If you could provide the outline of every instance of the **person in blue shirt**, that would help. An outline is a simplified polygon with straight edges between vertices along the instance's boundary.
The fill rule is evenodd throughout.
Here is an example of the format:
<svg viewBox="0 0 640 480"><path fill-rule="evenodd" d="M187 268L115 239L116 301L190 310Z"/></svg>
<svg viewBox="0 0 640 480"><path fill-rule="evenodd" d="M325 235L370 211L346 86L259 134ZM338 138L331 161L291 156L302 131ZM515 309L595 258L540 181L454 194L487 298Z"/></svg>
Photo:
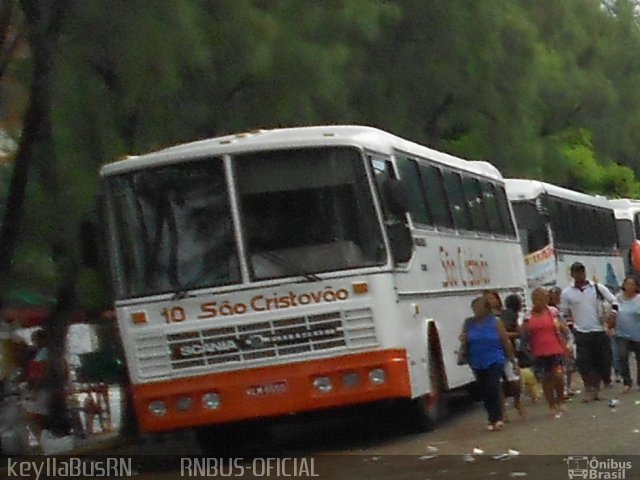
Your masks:
<svg viewBox="0 0 640 480"><path fill-rule="evenodd" d="M513 348L502 322L492 313L490 304L486 297L478 297L473 300L471 307L475 315L465 322L466 327L464 333L469 364L473 371L479 388L488 417L488 430L493 431L500 430L504 425L503 419L501 389L501 378L506 358L515 363L515 356Z"/></svg>
<svg viewBox="0 0 640 480"><path fill-rule="evenodd" d="M615 332L615 340L617 348L617 353L624 385L623 389L623 393L629 392L633 384L629 367L629 353L634 352L636 360L637 372L640 367L640 296L638 293L638 282L633 276L629 276L624 279L622 286L622 291L617 298L619 307L616 319ZM637 385L640 385L640 378L636 378Z"/></svg>

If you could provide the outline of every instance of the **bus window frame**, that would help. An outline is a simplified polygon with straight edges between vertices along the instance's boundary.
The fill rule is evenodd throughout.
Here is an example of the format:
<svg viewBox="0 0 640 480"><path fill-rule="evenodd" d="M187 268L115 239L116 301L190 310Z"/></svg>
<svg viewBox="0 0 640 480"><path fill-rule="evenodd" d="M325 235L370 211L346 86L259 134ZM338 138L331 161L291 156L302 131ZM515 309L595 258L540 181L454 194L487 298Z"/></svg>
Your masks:
<svg viewBox="0 0 640 480"><path fill-rule="evenodd" d="M500 185L496 182L485 179L481 182L481 186L483 197L483 201L489 222L489 227L493 236L493 237L502 239L509 238L514 238L505 233L507 227L504 223L500 208L498 196L496 194L497 189ZM487 210L486 193L485 188L487 188L491 191L489 193L493 196L496 208L495 213L498 224L498 230L494 230L492 227L488 208ZM512 212L515 218L515 213L511 207ZM511 202L509 202L509 203L512 208Z"/></svg>
<svg viewBox="0 0 640 480"><path fill-rule="evenodd" d="M424 166L437 169L440 175L440 181L445 200L451 226L441 225L433 223L429 225L414 223L411 217L411 224L414 228L429 231L453 235L473 235L473 230L460 230L456 228L449 199L444 182L444 177L443 172L446 170L462 173L468 173L445 165L433 160L410 153L400 149L394 149L394 160L398 169L397 160L399 156L403 157L408 160L414 161L417 167L417 172L420 179L420 185L425 202L426 208L433 222L433 213L429 205L427 193L424 188L424 181L420 168Z"/></svg>
<svg viewBox="0 0 640 480"><path fill-rule="evenodd" d="M372 161L381 161L386 163L390 167L389 171L394 175L389 179L398 180L397 172L394 164L388 155L366 150L362 151L365 161L365 166L372 189L372 193L375 200L376 210L379 215L379 222L384 226L387 222L400 221L405 221L405 219L394 214L389 208L384 205L385 202L381 188L376 179L376 173Z"/></svg>
<svg viewBox="0 0 640 480"><path fill-rule="evenodd" d="M386 262L378 268L397 268L394 264L391 252L391 244L387 230L388 223L396 221L405 223L410 226L408 215L406 213L403 217L391 218L396 216L389 212L390 217L387 219L387 213L382 202L382 193L375 177L374 168L372 162L375 160L386 162L390 167L390 171L393 175L393 179L398 179L398 172L395 163L390 155L373 150L368 149L355 145L354 147L360 151L364 164L366 176L367 176L377 218L381 230L386 252Z"/></svg>
<svg viewBox="0 0 640 480"><path fill-rule="evenodd" d="M428 198L425 178L426 178L424 170L433 169L437 176L437 182L439 185L444 203L445 211L448 217L448 225L441 224L434 222L434 228L441 232L456 232L449 202L444 185L443 175L441 166L433 162L427 161L426 160L418 163L418 169L422 188ZM433 211L427 199L427 205L431 213L433 219Z"/></svg>
<svg viewBox="0 0 640 480"><path fill-rule="evenodd" d="M473 225L471 217L463 188L462 177L462 173L456 169L444 168L442 169L443 177L443 181L452 218L453 218L455 231L461 234L465 234L471 236L478 236L476 232L473 228ZM447 186L446 176L450 175L454 178L462 200L462 204L470 228L462 228L457 225L456 219L456 215L454 215L451 199L451 195Z"/></svg>
<svg viewBox="0 0 640 480"><path fill-rule="evenodd" d="M479 237L491 237L492 233L486 208L484 202L483 192L480 180L477 176L467 175L462 175L462 185L470 217L472 222L473 230ZM483 218L485 228L475 228L474 214L472 213L474 208L479 208L478 212ZM476 190L476 199L472 200L467 198L468 191L465 185L469 185L471 183ZM479 206L473 208L469 203L476 200L480 201Z"/></svg>
<svg viewBox="0 0 640 480"><path fill-rule="evenodd" d="M627 218L616 218L617 237L619 242L618 248L623 249L629 249L634 240L636 240L635 231L635 225L634 220ZM625 224L628 228L627 232L621 230L627 230L620 227ZM620 240L625 240L624 244L620 242ZM629 232L630 236L625 235ZM625 241L629 238L629 242Z"/></svg>
<svg viewBox="0 0 640 480"><path fill-rule="evenodd" d="M448 214L452 227L432 223L431 225L415 222L410 214L407 215L410 227L419 230L477 238L492 238L504 240L518 240L515 217L506 193L505 185L496 179L485 175L443 164L432 159L427 158L398 149L394 149L393 155L395 166L399 171L397 160L401 156L404 160L413 161L417 166L417 172L421 180L423 198L427 198L427 193L424 188L424 181L421 167L437 169L439 176L439 180L445 201ZM445 184L445 174L453 174L458 176L461 189L465 203L468 216L472 229L461 229L456 226L451 205L451 199ZM470 179L478 184L481 196L481 209L488 226L487 231L475 230L467 202L464 187L465 179ZM500 226L500 231L493 231L484 197L484 184L490 187L496 203L498 219ZM503 219L499 189L505 204L505 212L507 218ZM433 223L434 216L427 199L425 204L429 215ZM508 223L504 224L505 219Z"/></svg>
<svg viewBox="0 0 640 480"><path fill-rule="evenodd" d="M424 209L431 222L432 223L424 223L415 221L411 211L407 211L407 216L410 222L409 224L413 229L432 231L436 230L436 226L433 222L433 216L428 204L426 193L423 188L419 169L420 169L420 160L414 156L397 150L394 154L395 166L399 175L402 173L400 169L399 162L400 159L412 163L415 170L416 177L418 178L418 184L419 194L422 200ZM400 175L398 178L404 182L404 180Z"/></svg>
<svg viewBox="0 0 640 480"><path fill-rule="evenodd" d="M551 195L545 193L541 195L543 201L549 213L549 222L553 237L553 242L557 250L603 254L612 254L619 249L617 237L617 228L613 209L595 205L587 204ZM589 222L589 218L594 219L596 228L603 233L597 237L590 234L594 224ZM584 238L593 239L588 242L579 241ZM558 219L557 212L561 212ZM616 231L610 231L613 227ZM612 218L614 223L610 223Z"/></svg>
<svg viewBox="0 0 640 480"><path fill-rule="evenodd" d="M233 160L241 155L246 154L277 151L332 148L342 148L355 150L359 156L364 168L364 176L368 184L369 192L373 205L377 225L380 230L385 249L385 260L377 265L351 268L343 270L334 270L318 273L323 276L340 275L346 272L358 271L363 273L379 271L381 269L387 269L393 267L393 260L391 254L391 245L388 237L384 212L378 196L378 188L374 178L373 167L369 161L372 154L379 159L383 156L385 161L389 160L388 155L366 149L362 145L349 143L327 144L297 147L293 146L260 150L245 150L222 156L229 159L229 173L228 184L236 198L235 200L238 219L238 230L243 252L243 258L246 265L246 282L243 282L243 286L259 287L263 285L270 285L288 280L294 276L259 279L255 278L248 260L248 246L245 238L246 232L242 226L240 193L238 189L237 163ZM391 170L397 179L397 172L392 162ZM404 218L398 221L406 222Z"/></svg>
<svg viewBox="0 0 640 480"><path fill-rule="evenodd" d="M506 188L504 183L492 182L494 186L494 191L498 205L499 213L502 218L503 229L502 236L505 238L519 241L518 230L517 224L514 213L506 192ZM509 223L504 223L505 219Z"/></svg>
<svg viewBox="0 0 640 480"><path fill-rule="evenodd" d="M634 233L635 239L640 239L640 212L636 212L633 217Z"/></svg>

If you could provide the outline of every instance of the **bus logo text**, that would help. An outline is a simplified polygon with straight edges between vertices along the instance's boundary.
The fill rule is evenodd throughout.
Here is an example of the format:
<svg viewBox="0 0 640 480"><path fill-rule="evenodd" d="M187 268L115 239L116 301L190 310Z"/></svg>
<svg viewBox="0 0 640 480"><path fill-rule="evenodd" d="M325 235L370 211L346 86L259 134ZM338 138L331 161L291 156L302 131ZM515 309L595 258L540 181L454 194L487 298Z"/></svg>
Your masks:
<svg viewBox="0 0 640 480"><path fill-rule="evenodd" d="M335 290L330 286L323 288L325 289L299 294L290 291L287 295L281 295L275 294L268 296L260 294L252 297L250 301L246 303L242 302L234 303L229 301L217 302L209 302L199 305L202 313L196 318L201 319L214 318L220 316L224 317L227 316L242 315L248 312L260 312L285 309L312 304L330 303L334 302L347 300L350 296L349 291L343 288Z"/></svg>
<svg viewBox="0 0 640 480"><path fill-rule="evenodd" d="M340 321L334 321L319 327L311 328L304 326L292 327L277 333L263 332L244 335L231 335L208 340L194 339L187 339L174 343L171 347L173 360L197 357L209 357L259 349L279 347L289 347L295 345L303 345L312 342L343 338L344 333L340 327Z"/></svg>
<svg viewBox="0 0 640 480"><path fill-rule="evenodd" d="M491 284L491 278L489 270L489 263L484 258L482 253L477 255L460 247L457 248L457 255L450 255L449 251L442 245L439 249L441 260L441 264L445 274L445 279L442 283L442 287L475 287L487 285Z"/></svg>

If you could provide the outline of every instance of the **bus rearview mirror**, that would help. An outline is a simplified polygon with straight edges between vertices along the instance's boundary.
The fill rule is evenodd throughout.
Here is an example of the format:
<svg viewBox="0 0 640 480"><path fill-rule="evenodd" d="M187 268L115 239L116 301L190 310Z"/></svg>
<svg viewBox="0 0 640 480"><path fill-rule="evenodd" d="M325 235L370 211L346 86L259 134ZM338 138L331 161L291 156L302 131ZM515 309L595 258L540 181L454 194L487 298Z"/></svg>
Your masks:
<svg viewBox="0 0 640 480"><path fill-rule="evenodd" d="M394 213L399 216L403 216L409 209L409 203L404 186L400 180L394 179L390 179L385 182L385 194Z"/></svg>
<svg viewBox="0 0 640 480"><path fill-rule="evenodd" d="M410 228L406 224L399 222L394 222L387 225L387 231L390 244L391 252L393 259L396 264L409 262L413 253L413 239Z"/></svg>

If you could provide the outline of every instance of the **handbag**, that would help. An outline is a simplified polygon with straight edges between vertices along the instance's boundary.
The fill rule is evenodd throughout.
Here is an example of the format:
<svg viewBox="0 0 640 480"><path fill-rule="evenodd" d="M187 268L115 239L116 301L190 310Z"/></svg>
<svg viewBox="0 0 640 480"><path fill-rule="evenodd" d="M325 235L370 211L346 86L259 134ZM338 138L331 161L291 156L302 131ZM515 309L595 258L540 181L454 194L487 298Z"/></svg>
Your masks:
<svg viewBox="0 0 640 480"><path fill-rule="evenodd" d="M556 315L558 314L557 309L555 312L553 311L548 307L548 311L552 318L554 326L554 330L556 335L556 337L560 346L566 349L567 341L567 340L563 334L556 328L556 321L560 323L559 317ZM559 324L562 326L562 323Z"/></svg>
<svg viewBox="0 0 640 480"><path fill-rule="evenodd" d="M596 299L596 307L597 315L599 320L605 327L610 328L615 328L615 317L612 313L612 308L610 304L605 299L600 290L598 283L595 283L597 301Z"/></svg>
<svg viewBox="0 0 640 480"><path fill-rule="evenodd" d="M531 353L529 344L525 333L522 333L516 347L516 355L518 362L519 368L527 368L533 366L534 360L533 356Z"/></svg>

